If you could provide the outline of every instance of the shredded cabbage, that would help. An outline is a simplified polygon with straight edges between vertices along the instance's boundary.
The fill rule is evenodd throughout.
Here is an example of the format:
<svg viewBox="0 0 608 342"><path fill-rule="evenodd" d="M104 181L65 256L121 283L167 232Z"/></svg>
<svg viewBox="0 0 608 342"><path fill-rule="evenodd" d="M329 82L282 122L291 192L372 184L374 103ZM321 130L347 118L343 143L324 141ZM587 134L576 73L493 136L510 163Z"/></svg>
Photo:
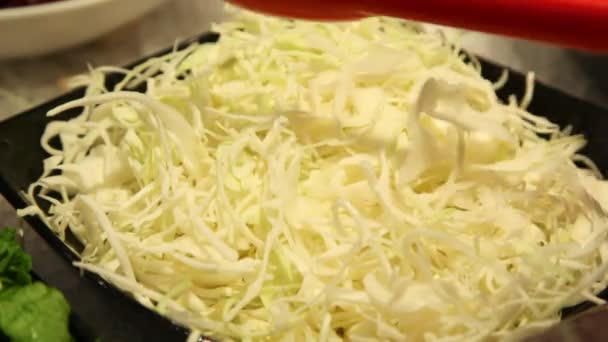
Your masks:
<svg viewBox="0 0 608 342"><path fill-rule="evenodd" d="M69 229L84 245L77 267L96 273L134 296L142 304L193 330L191 341L202 335L243 340L312 341L463 341L500 340L549 326L560 319L560 308L585 300L604 303L596 294L607 285L608 257L607 231L608 186L590 160L577 154L586 140L524 110L531 101L531 89L521 102L500 103L492 83L440 34L425 32L419 24L379 17L344 23L322 23L277 19L234 9L232 20L213 27L222 36L217 44L195 45L146 62L131 71L100 67L77 81L88 84L86 96L48 112L52 117L72 108L85 108L78 118L49 123L41 143L50 156L44 163L44 174L25 194L31 206L20 211L20 215L38 215L63 239ZM111 90L104 87L105 73L120 70L126 78ZM140 84L147 86L144 94L132 90Z"/></svg>

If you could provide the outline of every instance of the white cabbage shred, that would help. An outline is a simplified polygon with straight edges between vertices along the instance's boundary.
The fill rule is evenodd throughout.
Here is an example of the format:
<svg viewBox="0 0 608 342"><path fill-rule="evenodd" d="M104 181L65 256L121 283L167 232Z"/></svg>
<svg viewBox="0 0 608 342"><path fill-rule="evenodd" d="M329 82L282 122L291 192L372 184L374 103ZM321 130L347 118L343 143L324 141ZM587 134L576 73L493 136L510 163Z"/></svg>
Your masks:
<svg viewBox="0 0 608 342"><path fill-rule="evenodd" d="M607 225L608 187L589 160L577 154L586 141L525 110L531 99L503 104L495 94L494 85L438 34L425 32L418 24L377 17L347 23L319 23L278 19L233 9L233 20L214 26L222 37L217 44L194 45L147 62L130 71L114 68L92 69L85 97L51 110L51 117L78 106L85 110L75 119L50 123L40 143L51 156L44 162L44 174L25 194L32 205L19 214L39 216L63 239L69 229L84 245L77 267L99 274L147 306L202 335L240 340L315 341L459 341L502 340L517 332L547 327L560 319L560 308L585 300L604 302L595 295L606 286L608 263ZM105 72L125 72L125 80L111 89L104 89ZM138 83L148 86L144 94L132 90ZM577 168L577 162L589 164L590 168ZM61 149L50 141L59 138Z"/></svg>

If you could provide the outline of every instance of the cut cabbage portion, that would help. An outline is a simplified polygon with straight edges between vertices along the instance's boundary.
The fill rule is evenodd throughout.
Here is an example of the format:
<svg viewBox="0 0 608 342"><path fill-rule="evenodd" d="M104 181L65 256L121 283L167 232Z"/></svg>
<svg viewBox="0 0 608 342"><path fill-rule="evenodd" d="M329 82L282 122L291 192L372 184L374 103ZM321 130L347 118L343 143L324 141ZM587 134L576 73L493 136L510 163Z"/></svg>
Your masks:
<svg viewBox="0 0 608 342"><path fill-rule="evenodd" d="M101 86L108 67L91 70L86 97L63 105L48 113L59 117L67 108L86 107L80 118L49 124L41 142L51 156L44 162L44 174L25 194L32 205L19 213L39 216L63 239L69 229L85 245L78 267L96 273L131 294L143 304L192 329L191 341L201 334L226 339L296 341L464 341L497 340L556 323L560 308L587 299L602 303L595 295L606 286L608 262L607 186L589 160L577 154L586 142L582 136L571 136L546 119L527 113L531 91L520 103L501 104L491 83L439 34L426 32L418 24L379 17L344 23L320 23L277 19L231 8L233 19L213 28L222 35L217 44L198 45L151 60L126 73L126 79L111 90ZM146 83L146 93L136 93L130 87ZM50 211L42 211L43 202L50 203ZM577 168L577 162L585 163L590 169ZM51 144L58 136L62 147Z"/></svg>

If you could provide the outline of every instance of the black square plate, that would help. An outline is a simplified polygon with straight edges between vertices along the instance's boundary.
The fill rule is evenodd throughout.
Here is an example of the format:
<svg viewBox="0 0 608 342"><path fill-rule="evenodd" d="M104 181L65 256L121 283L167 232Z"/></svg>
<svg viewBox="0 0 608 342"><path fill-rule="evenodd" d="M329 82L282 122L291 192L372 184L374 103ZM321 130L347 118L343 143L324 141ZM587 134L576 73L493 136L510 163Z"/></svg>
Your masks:
<svg viewBox="0 0 608 342"><path fill-rule="evenodd" d="M94 331L99 333L103 341L183 341L188 331L173 324L159 315L147 309L99 277L88 273L78 280L78 292L82 293L82 302L73 304L76 311L96 312L83 317ZM14 207L21 208L27 206L19 192L27 189L28 185L38 179L42 171L42 162L47 156L40 145L40 138L49 120L46 115L49 110L59 105L83 96L83 89L78 89L0 123L0 191ZM533 113L544 116L563 127L567 125L572 126L575 133L584 133L589 143L582 152L590 157L604 173L608 173L608 111L592 104L568 95L544 84L536 82L534 99L529 109ZM68 263L77 260L77 256L61 242L43 222L33 217L28 217L27 221L52 247ZM501 99L506 100L511 94L521 97L525 90L525 76L515 71L510 71L508 83L497 92ZM492 62L481 60L483 75L489 79L498 79L505 68ZM206 33L184 42L179 46L184 47L193 42L212 43L218 39L218 34ZM564 309L565 316L587 309L590 304L583 304L573 308ZM132 64L131 67L140 63L144 60L170 52L170 48ZM62 120L78 114L77 110L61 114ZM113 75L108 78L110 85L117 83L121 77L117 75ZM80 277L79 272L75 267L65 276Z"/></svg>

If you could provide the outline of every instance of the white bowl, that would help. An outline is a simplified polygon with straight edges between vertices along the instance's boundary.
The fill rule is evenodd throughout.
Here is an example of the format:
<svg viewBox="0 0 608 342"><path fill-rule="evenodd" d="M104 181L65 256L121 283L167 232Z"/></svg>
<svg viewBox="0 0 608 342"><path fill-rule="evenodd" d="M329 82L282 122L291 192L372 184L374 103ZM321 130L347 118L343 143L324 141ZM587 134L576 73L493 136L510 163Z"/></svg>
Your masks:
<svg viewBox="0 0 608 342"><path fill-rule="evenodd" d="M60 1L29 6L4 9L0 9L0 59L27 57L37 56L72 47L95 39L139 17L160 5L165 0L64 0Z"/></svg>

